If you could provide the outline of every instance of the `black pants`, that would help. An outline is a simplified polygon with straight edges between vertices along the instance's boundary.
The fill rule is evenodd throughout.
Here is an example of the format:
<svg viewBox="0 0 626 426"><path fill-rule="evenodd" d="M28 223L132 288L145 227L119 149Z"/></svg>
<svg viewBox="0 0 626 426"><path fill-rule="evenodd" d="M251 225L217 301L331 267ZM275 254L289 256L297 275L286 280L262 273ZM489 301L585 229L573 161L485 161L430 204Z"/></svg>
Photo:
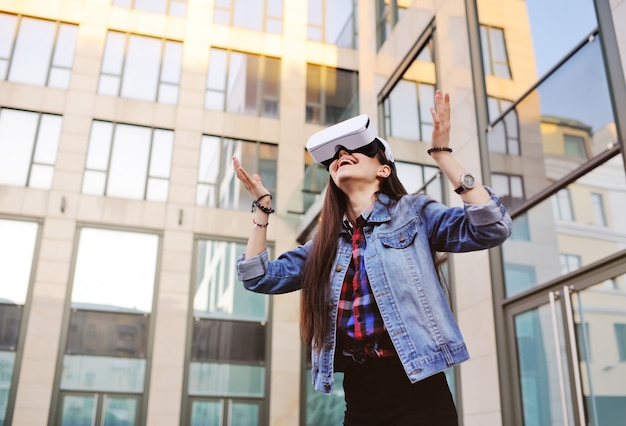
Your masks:
<svg viewBox="0 0 626 426"><path fill-rule="evenodd" d="M346 405L344 426L419 426L457 426L458 422L456 409L444 373L439 373L413 384L408 379L397 356L387 358L369 358L362 365L352 361L347 362L344 375L344 386Z"/></svg>

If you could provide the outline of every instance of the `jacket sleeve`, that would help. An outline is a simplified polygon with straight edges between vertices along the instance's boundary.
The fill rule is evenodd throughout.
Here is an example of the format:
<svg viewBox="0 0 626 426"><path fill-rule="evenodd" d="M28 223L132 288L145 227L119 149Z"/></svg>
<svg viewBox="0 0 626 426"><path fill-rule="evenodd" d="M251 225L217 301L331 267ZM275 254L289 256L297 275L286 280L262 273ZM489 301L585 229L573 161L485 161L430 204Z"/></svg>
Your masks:
<svg viewBox="0 0 626 426"><path fill-rule="evenodd" d="M311 246L311 240L305 244L284 253L275 260L270 262L267 250L265 250L257 256L245 259L243 254L238 257L237 262L237 272L239 280L242 281L246 289L254 292L268 294L280 294L295 291L301 289L302 285L302 276L305 262Z"/></svg>
<svg viewBox="0 0 626 426"><path fill-rule="evenodd" d="M465 203L463 207L448 207L430 198L422 205L420 215L426 226L431 246L434 250L442 252L465 252L486 249L500 245L510 236L512 228L512 220L498 197L489 187L485 187L491 197L490 201L483 205L477 205Z"/></svg>

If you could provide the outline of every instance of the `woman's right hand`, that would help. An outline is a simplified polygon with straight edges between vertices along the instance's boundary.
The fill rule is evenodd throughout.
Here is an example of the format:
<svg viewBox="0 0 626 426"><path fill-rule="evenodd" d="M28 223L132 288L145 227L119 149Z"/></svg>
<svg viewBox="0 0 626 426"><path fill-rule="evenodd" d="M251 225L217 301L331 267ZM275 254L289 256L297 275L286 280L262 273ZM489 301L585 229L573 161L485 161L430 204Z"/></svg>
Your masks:
<svg viewBox="0 0 626 426"><path fill-rule="evenodd" d="M233 157L233 166L235 173L237 177L242 183L244 187L251 195L253 199L257 199L262 196L269 193L269 192L263 185L260 175L256 174L250 175L243 167L240 162L238 158Z"/></svg>

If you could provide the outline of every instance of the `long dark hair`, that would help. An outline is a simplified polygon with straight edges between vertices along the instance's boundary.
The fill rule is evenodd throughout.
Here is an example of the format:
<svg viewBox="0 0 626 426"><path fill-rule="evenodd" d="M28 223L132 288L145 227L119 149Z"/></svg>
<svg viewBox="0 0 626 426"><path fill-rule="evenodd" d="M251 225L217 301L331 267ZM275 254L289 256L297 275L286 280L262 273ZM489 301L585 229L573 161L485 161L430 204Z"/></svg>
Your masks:
<svg viewBox="0 0 626 426"><path fill-rule="evenodd" d="M330 292L330 274L336 254L343 216L346 211L347 197L335 184L331 178L329 178L318 229L312 245L311 251L304 267L303 286L301 296L301 317L300 326L302 339L307 345L315 350L320 350L324 342L326 332L332 320L329 315L331 308L328 304ZM380 148L376 155L380 164L389 164L392 170L389 176L381 180L379 193L384 193L392 200L396 201L408 193L398 178L394 165L388 163L383 152Z"/></svg>

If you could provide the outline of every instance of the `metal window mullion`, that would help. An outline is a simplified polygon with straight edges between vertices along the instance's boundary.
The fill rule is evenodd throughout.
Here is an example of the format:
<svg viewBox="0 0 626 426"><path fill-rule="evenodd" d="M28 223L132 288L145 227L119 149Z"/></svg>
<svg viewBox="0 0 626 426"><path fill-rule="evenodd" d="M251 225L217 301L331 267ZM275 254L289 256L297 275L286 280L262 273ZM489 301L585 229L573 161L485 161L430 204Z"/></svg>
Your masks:
<svg viewBox="0 0 626 426"><path fill-rule="evenodd" d="M110 146L109 150L105 176L104 195L107 196L108 194L108 186L110 174L110 169L112 161L112 154L114 149L114 145L116 142L116 137L115 137L117 129L117 123L110 122L113 127L113 129L111 133L111 137Z"/></svg>
<svg viewBox="0 0 626 426"><path fill-rule="evenodd" d="M563 288L563 297L565 308L565 322L568 339L567 341L569 348L571 360L571 372L574 382L570 384L576 403L574 416L578 424L584 424L585 420L585 413L584 402L582 392L582 384L580 371L579 367L580 363L577 350L571 297L572 289L566 285Z"/></svg>
<svg viewBox="0 0 626 426"><path fill-rule="evenodd" d="M259 61L258 73L257 77L258 81L257 88L257 116L262 118L263 114L263 108L265 88L265 81L266 83L265 75L266 61L266 57L262 55L258 55ZM266 5L267 8L267 2Z"/></svg>
<svg viewBox="0 0 626 426"><path fill-rule="evenodd" d="M35 164L35 153L37 149L38 140L37 136L39 133L39 131L41 124L42 113L36 113L38 116L37 123L34 135L33 148L31 152L30 158L26 180L26 187L31 187L29 185L32 172L33 165Z"/></svg>
<svg viewBox="0 0 626 426"><path fill-rule="evenodd" d="M155 94L155 102L159 102L159 95L162 83L163 85L164 83L163 79L165 52L166 40L162 39L160 39L161 43L161 50L159 71L159 75L156 89Z"/></svg>
<svg viewBox="0 0 626 426"><path fill-rule="evenodd" d="M549 299L551 315L555 355L557 366L557 373L559 385L559 390L561 402L561 407L563 418L563 425L569 425L569 417L567 407L567 397L565 389L565 384L563 362L561 354L559 329L558 320L556 312L556 300L561 294L557 291L552 291L548 293Z"/></svg>
<svg viewBox="0 0 626 426"><path fill-rule="evenodd" d="M6 74L6 80L8 81L9 76L12 64L13 54L14 54L20 27L21 26L22 18L20 15L16 15L16 23L14 31L13 39L10 50L9 50L7 59L8 63Z"/></svg>
<svg viewBox="0 0 626 426"><path fill-rule="evenodd" d="M48 87L50 80L50 78L54 64L54 57L56 50L58 47L58 42L60 27L60 22L55 20L55 29L54 40L52 48L52 51L50 56L48 69L46 77L45 86Z"/></svg>
<svg viewBox="0 0 626 426"><path fill-rule="evenodd" d="M149 181L151 176L150 171L150 169L152 161L154 149L154 134L156 129L152 128L151 129L150 135L151 133L150 142L150 147L148 157L148 161L146 173L146 179L144 189L143 200L147 200L147 196Z"/></svg>

